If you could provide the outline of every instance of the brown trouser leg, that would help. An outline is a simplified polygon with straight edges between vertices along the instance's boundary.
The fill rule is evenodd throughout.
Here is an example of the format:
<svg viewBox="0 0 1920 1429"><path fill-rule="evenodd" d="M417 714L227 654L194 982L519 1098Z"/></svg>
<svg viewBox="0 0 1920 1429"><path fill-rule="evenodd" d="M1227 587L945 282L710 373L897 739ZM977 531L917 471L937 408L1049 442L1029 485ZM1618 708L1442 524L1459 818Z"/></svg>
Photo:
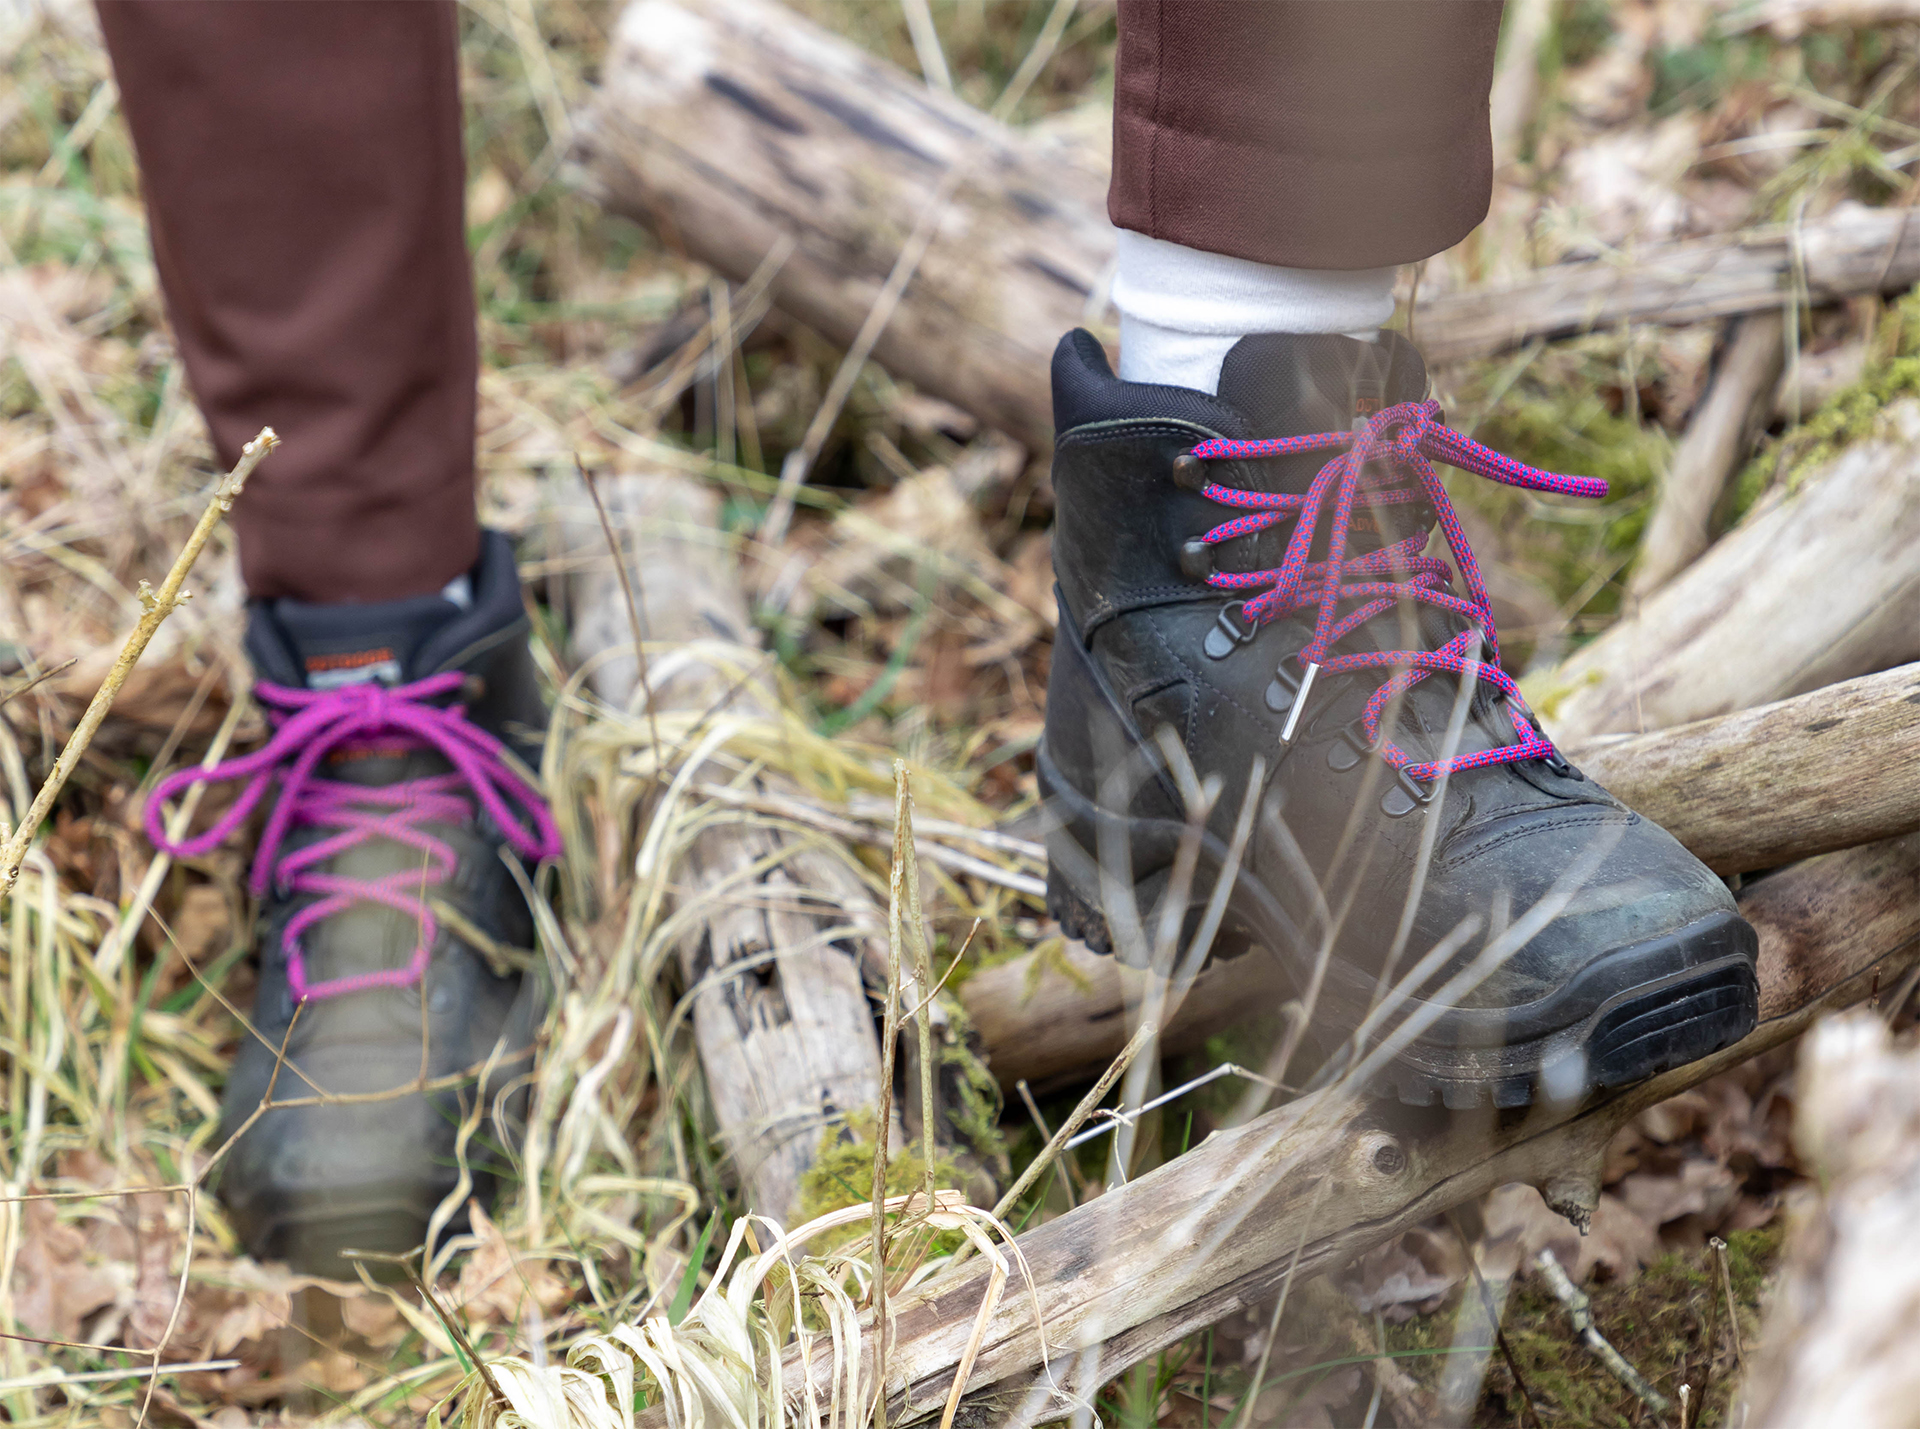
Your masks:
<svg viewBox="0 0 1920 1429"><path fill-rule="evenodd" d="M245 580L253 597L376 602L434 591L473 565L479 552L473 481L477 354L470 266L464 239L464 175L453 0L233 3L212 0L100 0L99 12L139 158L160 279L189 380L225 463L264 425L273 425L286 443L253 478L233 513Z"/></svg>
<svg viewBox="0 0 1920 1429"><path fill-rule="evenodd" d="M1484 218L1492 189L1488 102L1502 0L1120 0L1110 217L1116 225L1196 248L1281 266L1334 269L1379 267L1426 258L1454 244Z"/></svg>

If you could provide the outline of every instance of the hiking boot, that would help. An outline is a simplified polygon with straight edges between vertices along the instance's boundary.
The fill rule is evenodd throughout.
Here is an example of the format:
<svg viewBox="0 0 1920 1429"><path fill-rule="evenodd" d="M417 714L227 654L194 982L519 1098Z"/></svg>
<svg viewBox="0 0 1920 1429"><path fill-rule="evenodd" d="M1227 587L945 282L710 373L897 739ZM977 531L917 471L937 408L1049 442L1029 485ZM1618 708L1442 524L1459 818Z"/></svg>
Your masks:
<svg viewBox="0 0 1920 1429"><path fill-rule="evenodd" d="M245 641L274 734L263 749L208 770L180 771L163 782L148 805L147 828L154 845L177 855L204 853L239 828L277 782L250 879L259 904L259 984L250 1024L226 1082L218 1144L239 1133L221 1171L219 1190L247 1251L306 1272L352 1278L342 1249L403 1253L422 1243L433 1211L469 1174L474 1195L488 1199L514 1140L539 1014L531 911L504 857L530 864L560 852L552 817L522 767L535 756L546 717L533 674L517 572L507 538L486 532L479 566L442 595L367 605L312 605L285 599L254 603ZM162 835L162 803L192 783L245 780L234 806L204 835L172 845Z"/></svg>
<svg viewBox="0 0 1920 1429"><path fill-rule="evenodd" d="M1225 360L1218 394L1116 380L1096 339L1076 330L1056 350L1055 562L1060 610L1037 773L1048 817L1049 908L1068 934L1141 965L1195 958L1194 930L1217 918L1216 951L1267 948L1287 969L1328 1067L1411 1104L1465 1107L1579 1099L1701 1058L1745 1035L1757 1022L1756 937L1720 880L1663 830L1624 806L1559 755L1503 670L1485 586L1432 462L1511 484L1575 497L1604 495L1605 483L1536 471L1443 427L1418 354L1403 337L1257 335L1240 340ZM1167 896L1183 902L1187 942L1169 943L1155 910Z"/></svg>

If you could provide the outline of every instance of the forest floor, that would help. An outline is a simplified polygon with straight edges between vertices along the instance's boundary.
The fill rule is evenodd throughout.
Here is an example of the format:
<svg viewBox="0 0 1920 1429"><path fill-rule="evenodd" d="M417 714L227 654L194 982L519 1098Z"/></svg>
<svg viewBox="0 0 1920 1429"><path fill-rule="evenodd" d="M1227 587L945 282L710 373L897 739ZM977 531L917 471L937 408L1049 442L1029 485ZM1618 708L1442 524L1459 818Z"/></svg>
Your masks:
<svg viewBox="0 0 1920 1429"><path fill-rule="evenodd" d="M254 987L244 848L173 863L138 904L155 862L137 821L152 782L220 738L244 748L265 726L245 702L238 579L222 533L80 767L12 899L0 903L0 1412L13 1424L416 1423L468 1381L469 1354L544 1363L707 1280L743 1206L712 1133L669 960L623 941L618 859L633 831L601 828L601 862L569 868L549 936L635 989L660 1042L596 1085L597 1115L554 1124L552 1154L428 1267L458 1339L410 1291L307 1280L242 1256L213 1196L194 1191L212 1148L222 1076ZM1699 1426L1722 1423L1801 1172L1791 1142L1793 1052L1785 1048L1644 1113L1611 1146L1594 1234L1582 1240L1522 1186L1402 1235L1346 1271L1168 1350L1103 1391L1099 1415L1122 1426L1353 1425L1377 1420L1382 1347L1420 1395L1480 1425L1656 1423L1587 1353L1527 1263L1548 1246L1591 1288L1600 1328L1667 1395L1691 1386ZM0 799L18 816L139 613L136 585L164 573L205 500L214 463L161 313L129 139L87 10L7 0L0 15ZM521 537L542 671L558 691L573 675L564 567L544 540L549 488L575 469L687 471L723 492L726 527L748 539L841 358L835 347L776 310L714 364L677 361L733 290L651 233L603 214L567 184L568 114L587 99L615 12L605 0L467 0L462 13L472 244L483 331L480 442L485 519ZM868 366L813 471L811 498L782 550L749 552L748 581L761 597L800 559L811 597L763 614L790 720L832 740L834 768L786 770L826 803L850 787L887 795L896 754L922 774L923 808L986 827L1030 816L1052 622L1047 459ZM1496 280L1567 257L1857 205L1911 205L1920 171L1920 26L1825 22L1815 3L1552 0L1538 98L1483 228L1406 280L1406 298ZM1451 424L1524 461L1613 483L1594 515L1473 482L1457 490L1499 597L1503 653L1516 673L1545 668L1616 618L1652 496L1710 373L1719 327L1601 332L1437 373ZM1797 348L1766 433L1716 521L1730 527L1810 440L1845 441L1861 399L1920 385L1894 305L1872 298L1797 315ZM940 965L964 949L955 977L1059 942L1038 898L998 884L944 874L926 890ZM1015 120L1099 136L1111 98L1112 5L1084 0ZM963 98L988 105L1031 46L1048 4L931 0L930 15ZM1245 1114L1248 1084L1227 1077L1170 1104L1134 1141L1133 1175ZM906 7L889 0L801 0L797 8L912 70L918 60ZM988 1138L1017 1173L1085 1089L1008 1104ZM1059 1167L1008 1219L1027 1226L1100 1189L1110 1153L1096 1142ZM1261 1066L1274 1027L1259 1018L1162 1069L1167 1087L1224 1062ZM585 1066L608 1048L604 1006L556 1005L547 1043ZM592 781L556 754L549 793L593 822ZM1484 1344L1483 1279L1503 1296L1504 1349ZM885 898L887 834L854 851ZM176 1371L146 1381L155 1348Z"/></svg>

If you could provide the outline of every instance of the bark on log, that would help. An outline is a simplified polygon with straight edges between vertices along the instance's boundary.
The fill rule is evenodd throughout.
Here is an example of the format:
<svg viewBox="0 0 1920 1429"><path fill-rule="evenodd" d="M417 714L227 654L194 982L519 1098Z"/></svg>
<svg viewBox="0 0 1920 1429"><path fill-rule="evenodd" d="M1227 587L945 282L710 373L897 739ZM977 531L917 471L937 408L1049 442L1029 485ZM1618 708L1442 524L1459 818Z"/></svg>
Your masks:
<svg viewBox="0 0 1920 1429"><path fill-rule="evenodd" d="M1920 828L1920 664L1908 664L1767 705L1644 735L1592 741L1569 750L1576 763L1633 808L1665 826L1702 860L1721 874L1748 872Z"/></svg>
<svg viewBox="0 0 1920 1429"><path fill-rule="evenodd" d="M1643 598L1669 581L1709 547L1713 512L1727 483L1743 464L1769 412L1784 364L1784 320L1778 311L1752 314L1737 324L1719 369L1677 449L1645 532L1628 588L1630 598Z"/></svg>
<svg viewBox="0 0 1920 1429"><path fill-rule="evenodd" d="M832 872L766 827L743 820L711 824L693 836L672 877L680 907L703 903L708 910L678 946L682 974L694 993L692 1029L722 1138L734 1159L751 1207L785 1219L797 1205L800 1177L813 1162L822 1131L840 1115L878 1103L881 1079L879 1049L862 973L862 956L885 960L884 919L870 907L850 937L843 932L864 891L831 880ZM623 542L649 645L686 646L652 690L658 712L761 713L772 707L764 679L740 681L733 666L762 660L739 582L737 559L720 529L717 495L693 482L669 475L602 478L599 488L614 530ZM639 681L627 603L586 493L578 490L566 514L572 545L588 560L575 582L575 648L583 660L601 659L592 679L600 697L621 708L630 704Z"/></svg>
<svg viewBox="0 0 1920 1429"><path fill-rule="evenodd" d="M1913 1424L1920 1395L1920 1241L1913 1232L1920 1215L1920 1048L1893 1046L1882 1017L1862 1010L1828 1020L1813 1030L1800 1052L1794 1135L1818 1192L1795 1212L1759 1351L1744 1389L1747 1424L1815 1429L1892 1429Z"/></svg>
<svg viewBox="0 0 1920 1429"><path fill-rule="evenodd" d="M849 344L868 316L898 255L951 165L970 152L979 156L948 204L926 255L873 352L883 367L1039 448L1051 439L1048 363L1061 332L1101 315L1114 247L1101 174L1072 148L1011 129L768 0L634 0L617 26L598 99L581 118L573 156L584 183L606 207L655 225L697 259L741 281L780 243L795 245L774 285L775 301L834 341ZM1431 363L1487 356L1528 341L1649 322L1686 324L1774 308L1791 298L1801 278L1814 303L1907 289L1920 277L1920 226L1906 209L1849 211L1804 225L1645 247L1621 261L1564 263L1507 287L1446 295L1421 303L1416 334Z"/></svg>
<svg viewBox="0 0 1920 1429"><path fill-rule="evenodd" d="M1527 687L1550 735L1571 746L1602 734L1659 729L1756 705L1920 658L1920 491L1920 401L1892 405L1881 418L1883 434L1848 447L1827 469L1786 492L1776 493L1692 566L1567 662Z"/></svg>
<svg viewBox="0 0 1920 1429"><path fill-rule="evenodd" d="M1408 1117L1338 1089L1305 1095L1019 1238L1036 1294L1030 1297L1017 1275L989 1323L968 1385L969 1423L1027 1425L1063 1415L1064 1396L1085 1396L1127 1367L1207 1325L1265 1300L1289 1280L1332 1268L1431 1215L1509 1181L1539 1183L1551 1204L1587 1214L1597 1201L1600 1157L1613 1132L1639 1111L1795 1035L1821 1011L1847 1005L1894 984L1920 951L1920 835L1809 860L1755 884L1742 895L1742 908L1761 936L1761 1025L1744 1040L1707 1059L1633 1087L1611 1102L1580 1108L1543 1106L1511 1127L1474 1119ZM933 1284L895 1299L888 1362L889 1422L909 1423L941 1412L988 1286L982 1271ZM1044 1324L1051 1383L1041 1383L1042 1345L1035 1321ZM790 1383L797 1385L803 1368L789 1357Z"/></svg>
<svg viewBox="0 0 1920 1429"><path fill-rule="evenodd" d="M1420 305L1416 337L1430 364L1488 356L1538 338L1560 338L1637 323L1684 325L1772 309L1794 300L1803 273L1806 299L1818 306L1863 294L1902 292L1920 279L1920 225L1906 209L1866 210L1850 208L1825 219L1800 225L1771 227L1644 247L1613 260L1558 264L1510 285L1452 293Z"/></svg>
<svg viewBox="0 0 1920 1429"><path fill-rule="evenodd" d="M1920 663L1834 685L1781 702L1646 735L1602 739L1567 748L1569 757L1633 808L1662 824L1717 872L1728 874L1763 869L1920 829ZM959 997L987 1047L989 1065L1003 1086L1071 1080L1109 1063L1127 1041L1145 998L1145 975L1069 943L1063 969L1025 957L982 970L962 984ZM1162 1033L1162 1048L1182 1052L1256 1011L1275 1008L1287 987L1273 959L1256 954L1208 965Z"/></svg>
<svg viewBox="0 0 1920 1429"><path fill-rule="evenodd" d="M769 0L636 0L621 17L606 59L602 91L580 126L575 156L602 204L658 226L719 273L741 280L788 239L796 244L773 283L774 301L838 343L849 343L866 320L898 255L951 168L965 161L967 175L946 201L929 248L872 354L888 370L1038 447L1052 439L1047 372L1054 342L1098 306L1114 244L1098 177Z"/></svg>
<svg viewBox="0 0 1920 1429"><path fill-rule="evenodd" d="M958 990L962 1006L984 1044L988 1065L1003 1088L1011 1089L1022 1079L1041 1089L1090 1075L1111 1063L1132 1035L1147 999L1148 975L1070 941L1061 954L1062 966L1024 956L974 973ZM1288 986L1276 960L1257 950L1243 957L1207 964L1161 1031L1158 1046L1162 1055L1192 1050L1215 1032L1262 1010L1277 1010Z"/></svg>

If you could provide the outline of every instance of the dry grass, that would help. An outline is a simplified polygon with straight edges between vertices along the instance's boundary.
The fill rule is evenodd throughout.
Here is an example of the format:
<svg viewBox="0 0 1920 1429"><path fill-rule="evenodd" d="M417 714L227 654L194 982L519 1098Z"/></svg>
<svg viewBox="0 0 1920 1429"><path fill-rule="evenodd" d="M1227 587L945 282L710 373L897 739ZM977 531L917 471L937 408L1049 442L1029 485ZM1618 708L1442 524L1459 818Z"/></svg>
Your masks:
<svg viewBox="0 0 1920 1429"><path fill-rule="evenodd" d="M784 695L778 715L720 730L703 780L774 766L804 791L800 808L744 808L703 787L643 825L635 815L695 721L611 711L585 695L567 646L569 556L552 540L551 477L658 466L694 474L727 492L730 530L755 530L830 386L840 355L741 288L717 283L645 232L604 219L559 183L566 131L611 17L601 3L474 0L465 11L472 237L483 312L482 458L487 519L521 535L557 715L542 769L571 848L541 903L539 954L557 986L519 1179L493 1215L427 1249L436 1306L392 1286L315 1284L245 1260L204 1184L224 1063L253 990L238 850L168 865L145 847L135 816L156 769L261 734L245 700L232 553L217 534L194 579L200 596L165 625L0 905L0 1409L16 1424L236 1423L249 1418L413 1423L438 1406L471 1422L624 1423L632 1405L675 1393L686 1424L781 1423L775 1351L797 1335L828 1352L875 1281L874 1242L830 1237L873 1212L857 1204L788 1233L748 1216L715 1143L669 955L688 912L667 898L673 846L713 817L766 819L847 861L887 897L894 756L914 771L933 958L942 966L979 927L959 972L1045 943L1031 860L924 830L1015 824L1029 807L1050 625L1045 486L1023 452L867 367L821 442L791 541L745 555ZM210 456L159 313L129 144L84 13L59 8L0 39L0 776L9 823L21 813L140 610L137 586L166 570L205 498ZM1836 202L1910 199L1892 125L1918 120L1908 33L1816 32L1796 45L1716 32L1704 4L1569 0L1550 47L1541 115L1484 231L1422 276L1429 292L1570 252ZM1712 335L1625 333L1441 374L1458 425L1528 461L1608 476L1620 492L1590 523L1510 493L1466 492L1501 574L1509 652L1549 654L1610 620L1653 482L1701 384ZM1379 1377L1351 1362L1386 1346L1431 1379L1461 1294L1460 1262L1424 1241L1380 1263L1429 1295L1380 1301L1382 1280L1301 1294L1283 1322L1231 1323L1128 1374L1100 1399L1108 1422L1212 1426L1244 1407L1317 1424L1365 1407ZM1609 1186L1626 1207L1633 1176L1680 1183L1720 1126L1744 1135L1738 1194L1616 1233L1600 1271L1629 1286L1641 1261L1740 1214L1764 1219L1793 1162L1763 1142L1779 1096L1776 1068L1686 1122L1639 1126ZM1004 1233L1098 1191L1109 1148L1067 1152L995 1221L940 1193L892 1201L881 1262L897 1289L936 1272L962 1235L1003 1256ZM1053 7L933 0L926 10L958 91L988 107L1018 70ZM1084 4L1015 117L1078 124L1110 85L1112 14ZM1233 1118L1244 1087L1216 1082L1128 1131L1135 1171ZM901 9L860 0L806 0L804 8L910 67L929 58ZM1221 1038L1192 1068L1138 1069L1132 1099L1225 1060L1261 1064L1269 1029ZM1807 320L1808 360L1866 340L1882 317L1865 303ZM1021 1108L1002 1125L1021 1167L1050 1140ZM1541 1316L1517 1325L1525 1368L1551 1359L1551 1325ZM1357 1294L1403 1319L1390 1338L1351 1307ZM156 1362L234 1361L145 1381L130 1372ZM1811 134L1778 151L1741 146L1761 130ZM1486 1412L1505 1415L1513 1385L1495 1372ZM851 1423L867 1389L848 1382L834 1411ZM1072 1095L1033 1103L1034 1119L1057 1125ZM1570 1384L1548 1408L1591 1405L1590 1385Z"/></svg>

